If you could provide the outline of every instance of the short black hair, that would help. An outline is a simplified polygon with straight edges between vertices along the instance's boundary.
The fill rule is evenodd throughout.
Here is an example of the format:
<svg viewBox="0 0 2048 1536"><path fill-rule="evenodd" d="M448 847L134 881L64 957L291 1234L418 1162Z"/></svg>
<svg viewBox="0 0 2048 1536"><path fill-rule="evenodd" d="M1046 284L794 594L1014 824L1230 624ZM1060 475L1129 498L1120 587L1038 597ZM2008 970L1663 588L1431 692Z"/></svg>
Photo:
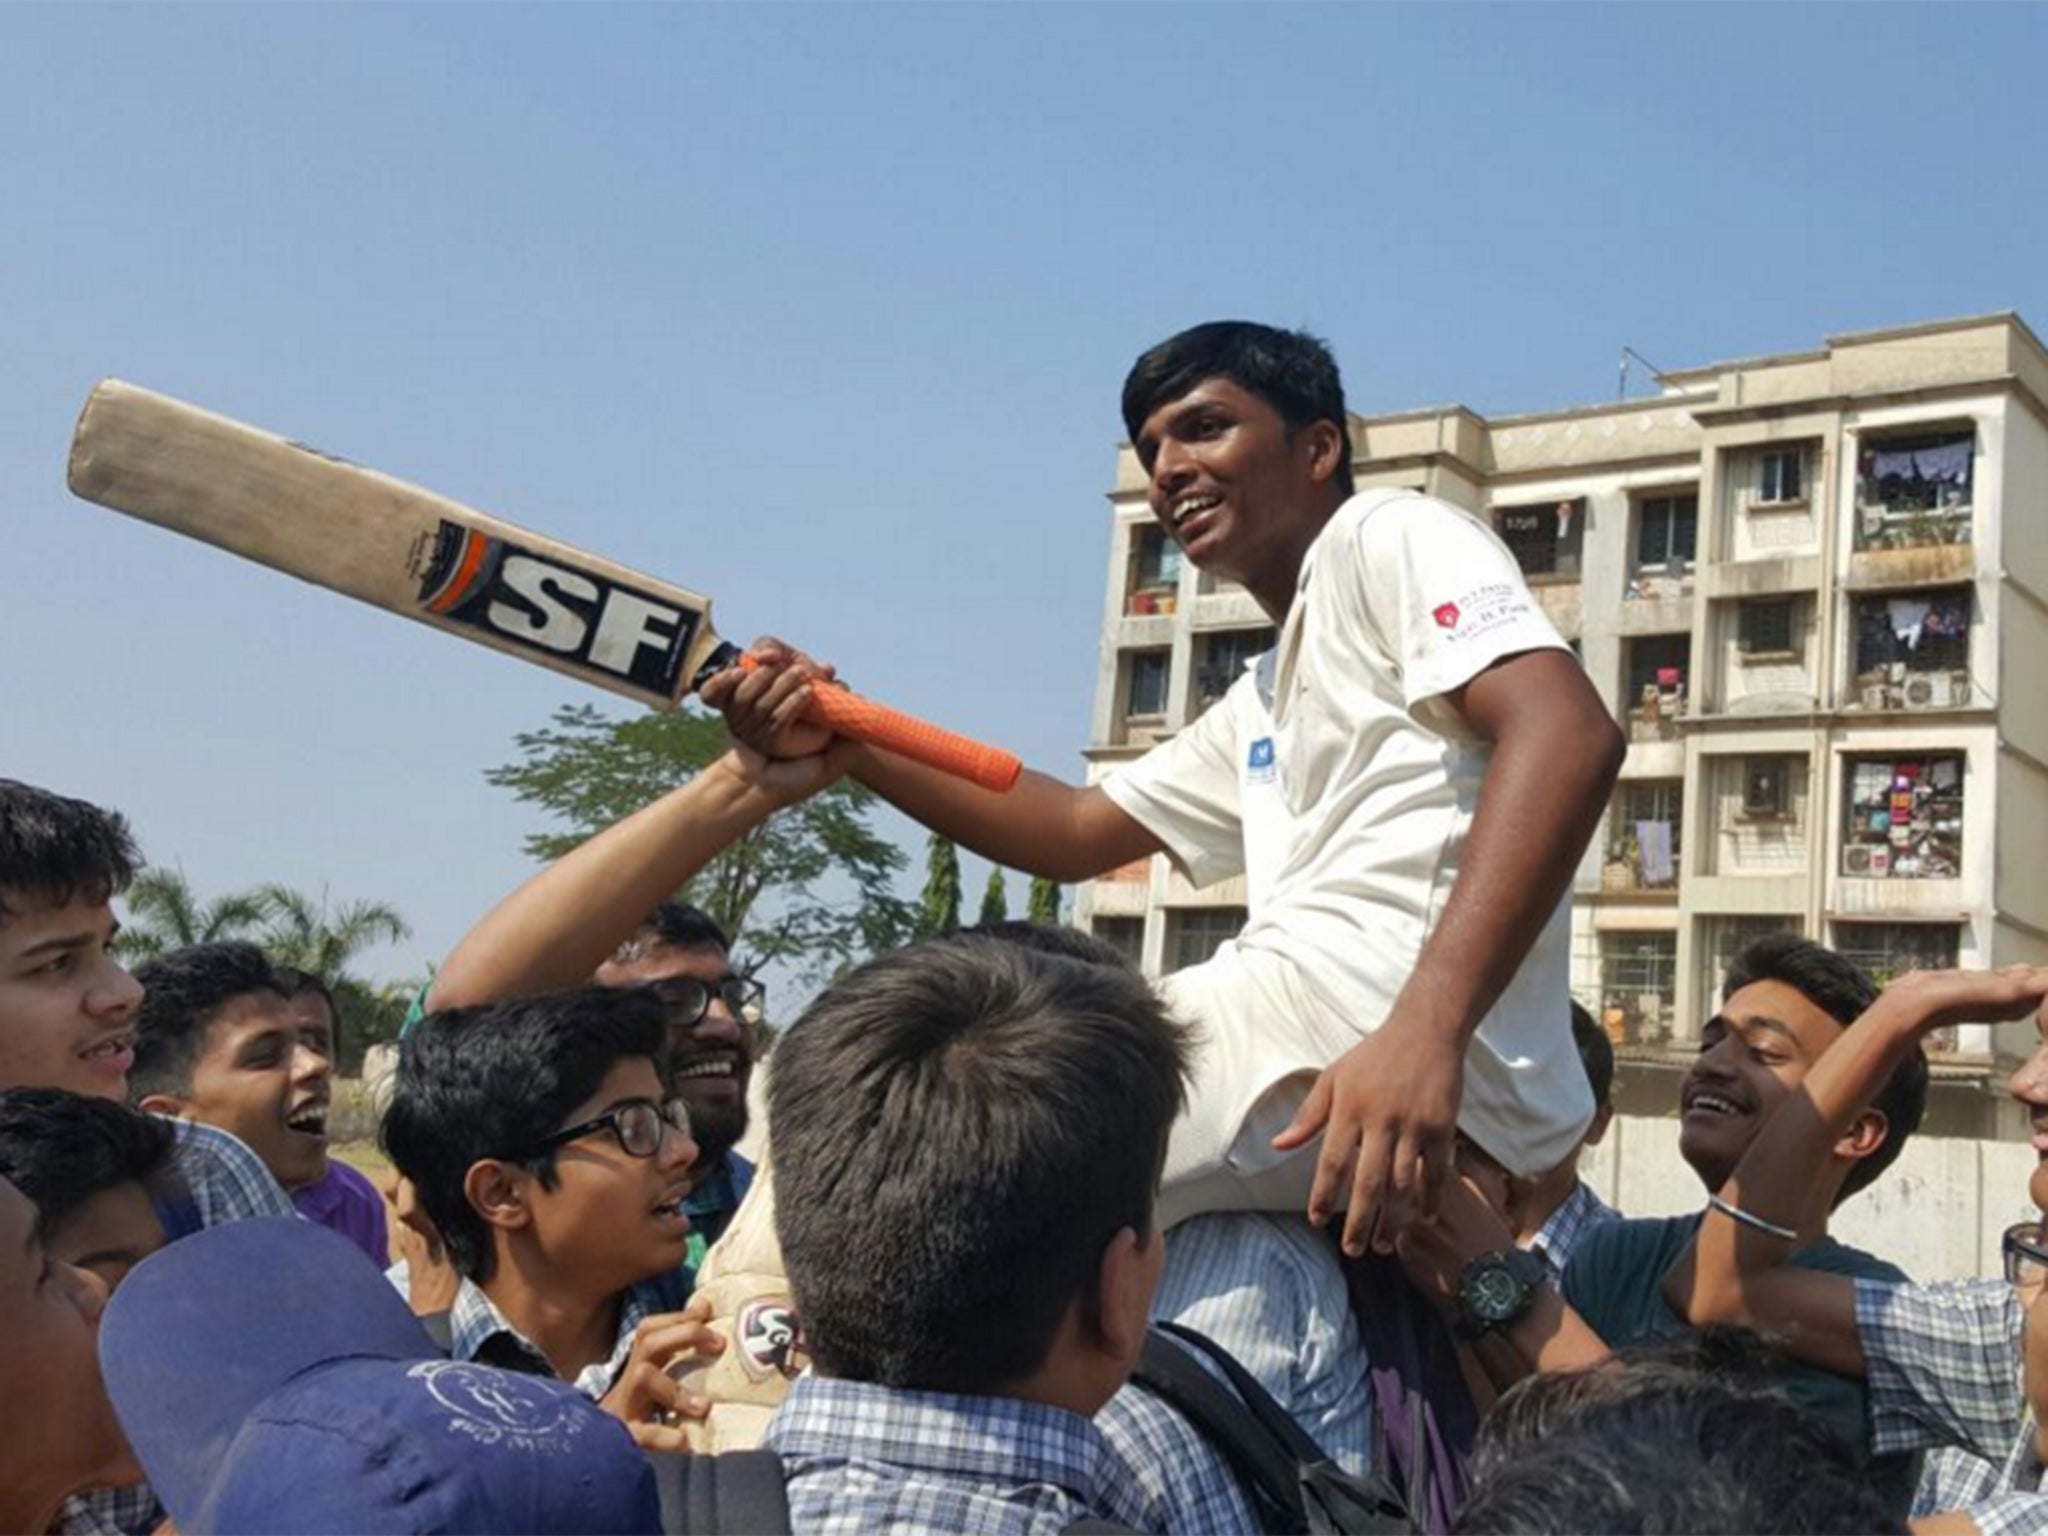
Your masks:
<svg viewBox="0 0 2048 1536"><path fill-rule="evenodd" d="M691 904L670 900L658 905L641 924L640 933L651 935L654 943L664 947L679 949L714 948L730 953L731 945L724 928L706 912Z"/></svg>
<svg viewBox="0 0 2048 1536"><path fill-rule="evenodd" d="M1168 1130L1184 1103L1189 1036L1143 979L1122 967L1069 959L1018 942L959 935L918 944L868 963L820 996L784 1038L769 1088L779 1239L808 1344L822 1371L894 1388L988 1394L1024 1378L1043 1363L1063 1315L1089 1291L1109 1240L1126 1227L1150 1241Z"/></svg>
<svg viewBox="0 0 2048 1536"><path fill-rule="evenodd" d="M1133 970L1123 953L1092 933L1065 924L1033 922L1021 919L1006 919L956 930L961 936L977 936L1017 945L1036 952L1125 971Z"/></svg>
<svg viewBox="0 0 2048 1536"><path fill-rule="evenodd" d="M52 1088L23 1088L0 1092L0 1178L11 1180L38 1208L41 1230L48 1236L83 1204L104 1190L133 1181L155 1192L171 1172L177 1137L172 1122L139 1112L112 1101Z"/></svg>
<svg viewBox="0 0 2048 1536"><path fill-rule="evenodd" d="M1138 358L1123 383L1121 406L1127 433L1135 444L1148 417L1211 378L1225 378L1271 406L1291 435L1318 421L1331 421L1339 431L1342 448L1335 484L1347 498L1354 488L1347 414L1339 369L1326 342L1310 334L1246 321L1214 321L1192 327L1150 348Z"/></svg>
<svg viewBox="0 0 2048 1536"><path fill-rule="evenodd" d="M267 955L256 945L241 941L218 941L188 946L153 959L135 969L135 978L145 990L135 1016L135 1058L129 1079L129 1096L135 1103L152 1094L189 1096L193 1071L205 1051L208 1031L222 1007L234 999L261 991L286 996Z"/></svg>
<svg viewBox="0 0 2048 1536"><path fill-rule="evenodd" d="M1761 981L1777 981L1791 987L1847 1028L1875 1002L1881 990L1869 974L1840 954L1795 933L1768 933L1747 946L1731 964L1722 989L1723 1003L1744 988ZM1923 1047L1917 1043L1895 1070L1872 1105L1886 1116L1888 1134L1875 1152L1857 1162L1846 1177L1837 1203L1867 1187L1900 1156L1904 1146L1923 1122L1929 1090L1929 1067Z"/></svg>
<svg viewBox="0 0 2048 1536"><path fill-rule="evenodd" d="M464 1185L470 1167L488 1158L520 1162L533 1169L545 1187L554 1187L554 1155L527 1156L527 1151L558 1129L620 1061L645 1057L663 1070L668 1012L648 988L589 988L428 1014L403 1040L393 1099L381 1127L381 1143L399 1172L414 1183L420 1202L440 1233L455 1269L474 1282L490 1279L494 1257L489 1227L469 1204Z"/></svg>
<svg viewBox="0 0 2048 1536"><path fill-rule="evenodd" d="M1799 1412L1762 1385L1770 1365L1759 1347L1746 1367L1738 1347L1725 1341L1714 1346L1722 1361L1692 1364L1671 1353L1636 1359L1631 1351L1587 1371L1532 1376L1512 1388L1480 1428L1470 1463L1471 1493L1456 1519L1454 1530L1525 1536L1607 1531L1729 1533L1842 1533L1904 1530L1868 1473L1819 1421Z"/></svg>
<svg viewBox="0 0 2048 1536"><path fill-rule="evenodd" d="M1605 1106L1610 1102L1615 1071L1615 1059L1612 1041L1585 1006L1575 999L1570 1002L1571 1028L1575 1047L1593 1094L1596 1109Z"/></svg>
<svg viewBox="0 0 2048 1536"><path fill-rule="evenodd" d="M25 899L61 906L81 895L94 902L105 902L126 889L143 862L124 817L80 799L65 797L10 779L0 778L0 923L19 914L13 903Z"/></svg>

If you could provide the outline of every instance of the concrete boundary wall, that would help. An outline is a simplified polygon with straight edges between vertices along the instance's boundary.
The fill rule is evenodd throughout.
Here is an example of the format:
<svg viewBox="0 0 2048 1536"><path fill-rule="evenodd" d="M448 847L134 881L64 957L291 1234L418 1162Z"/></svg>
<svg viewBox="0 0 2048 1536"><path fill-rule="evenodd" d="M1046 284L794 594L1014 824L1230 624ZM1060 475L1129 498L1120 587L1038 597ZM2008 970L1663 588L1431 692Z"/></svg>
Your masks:
<svg viewBox="0 0 2048 1536"><path fill-rule="evenodd" d="M2028 1196L2028 1181L2040 1158L2026 1143L1915 1137L1898 1160L1869 1188L1848 1200L1830 1229L1835 1237L1894 1262L1919 1281L1991 1275L2000 1271L2000 1235L2012 1223L2039 1216ZM1705 1199L1699 1180L1678 1155L1676 1118L1615 1118L1602 1144L1588 1150L1581 1171L1599 1194L1629 1215L1667 1215L1700 1209Z"/></svg>

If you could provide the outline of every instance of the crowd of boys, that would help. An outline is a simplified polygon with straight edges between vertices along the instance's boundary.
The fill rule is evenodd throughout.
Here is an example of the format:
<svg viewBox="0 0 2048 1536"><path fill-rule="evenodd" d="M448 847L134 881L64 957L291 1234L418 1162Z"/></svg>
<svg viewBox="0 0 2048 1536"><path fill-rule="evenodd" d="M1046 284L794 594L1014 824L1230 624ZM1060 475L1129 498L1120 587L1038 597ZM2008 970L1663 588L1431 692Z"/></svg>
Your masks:
<svg viewBox="0 0 2048 1536"><path fill-rule="evenodd" d="M1209 714L1143 760L1084 790L1035 775L1000 797L807 725L804 707L832 670L778 641L706 687L735 745L689 781L547 867L482 917L445 961L408 1025L380 1138L396 1174L386 1193L328 1152L337 1024L324 982L241 943L201 944L123 969L113 905L142 862L121 815L0 778L0 1402L0 1529L36 1532L382 1531L1223 1532L1283 1529L2048 1531L2037 1401L2048 1401L2048 1241L2038 1220L2007 1234L2005 1277L1931 1288L1826 1235L1830 1213L1894 1163L1925 1109L1929 1030L2041 1011L2048 969L1908 977L1882 992L1846 959L1797 937L1763 939L1735 960L1678 1096L1678 1146L1709 1198L1694 1216L1625 1219L1578 1176L1611 1115L1612 1043L1565 989L1566 887L1619 764L1615 729L1490 530L1461 510L1409 491L1355 491L1336 365L1311 337L1232 322L1186 331L1139 359L1123 407L1157 517L1196 564L1249 590L1280 635ZM882 954L832 985L781 1031L767 1065L766 1163L741 1156L764 1008L715 922L670 897L731 841L846 774L990 858L1066 880L1159 852L1196 880L1247 875L1251 913L1242 937L1156 988L1080 932L1001 924ZM2048 1044L2012 1083L2038 1128L2048 1125Z"/></svg>

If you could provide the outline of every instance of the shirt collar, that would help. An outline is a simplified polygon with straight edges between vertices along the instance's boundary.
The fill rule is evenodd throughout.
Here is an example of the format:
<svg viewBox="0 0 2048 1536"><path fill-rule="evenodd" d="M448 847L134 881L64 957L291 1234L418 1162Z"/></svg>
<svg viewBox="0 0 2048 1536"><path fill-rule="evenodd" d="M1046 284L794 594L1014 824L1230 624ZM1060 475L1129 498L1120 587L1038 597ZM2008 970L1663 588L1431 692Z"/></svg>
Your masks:
<svg viewBox="0 0 2048 1536"><path fill-rule="evenodd" d="M514 1326L474 1281L464 1279L450 1312L451 1358L464 1361L476 1360L492 1339L502 1337L522 1352L545 1374L555 1374L544 1353ZM614 1346L607 1359L592 1364L579 1373L573 1385L587 1396L597 1398L609 1391L629 1357L634 1333L642 1320L662 1305L650 1286L635 1286L624 1294Z"/></svg>
<svg viewBox="0 0 2048 1536"><path fill-rule="evenodd" d="M1064 1488L1092 1507L1101 1504L1101 1468L1107 1449L1092 1421L1066 1410L1022 1400L893 1389L807 1374L793 1384L769 1431L769 1443L784 1456L810 1456L839 1461L878 1461L906 1470L1015 1483L1045 1483Z"/></svg>

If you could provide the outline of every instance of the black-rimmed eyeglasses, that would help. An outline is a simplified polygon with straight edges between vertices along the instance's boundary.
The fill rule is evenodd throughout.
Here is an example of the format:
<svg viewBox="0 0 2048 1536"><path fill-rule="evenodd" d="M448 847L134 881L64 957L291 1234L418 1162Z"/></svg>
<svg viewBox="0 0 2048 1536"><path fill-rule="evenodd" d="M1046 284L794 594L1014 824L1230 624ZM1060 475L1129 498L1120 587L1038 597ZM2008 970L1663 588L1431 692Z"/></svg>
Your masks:
<svg viewBox="0 0 2048 1536"><path fill-rule="evenodd" d="M2048 1241L2044 1241L2043 1223L2037 1220L2012 1225L2003 1233L2002 1243L2005 1277L2009 1284L2017 1285L2037 1284L2048 1276Z"/></svg>
<svg viewBox="0 0 2048 1536"><path fill-rule="evenodd" d="M722 1001L736 1022L749 1027L759 1025L765 1016L765 988L760 982L749 977L730 975L713 984L691 977L668 977L649 985L672 1011L675 1022L685 1027L693 1027L707 1015L714 997Z"/></svg>
<svg viewBox="0 0 2048 1536"><path fill-rule="evenodd" d="M666 1129L688 1139L691 1135L690 1117L686 1104L677 1098L663 1105L642 1097L623 1101L601 1115L550 1134L518 1154L519 1159L536 1159L566 1144L601 1131L610 1131L623 1152L637 1158L652 1158L659 1152Z"/></svg>

